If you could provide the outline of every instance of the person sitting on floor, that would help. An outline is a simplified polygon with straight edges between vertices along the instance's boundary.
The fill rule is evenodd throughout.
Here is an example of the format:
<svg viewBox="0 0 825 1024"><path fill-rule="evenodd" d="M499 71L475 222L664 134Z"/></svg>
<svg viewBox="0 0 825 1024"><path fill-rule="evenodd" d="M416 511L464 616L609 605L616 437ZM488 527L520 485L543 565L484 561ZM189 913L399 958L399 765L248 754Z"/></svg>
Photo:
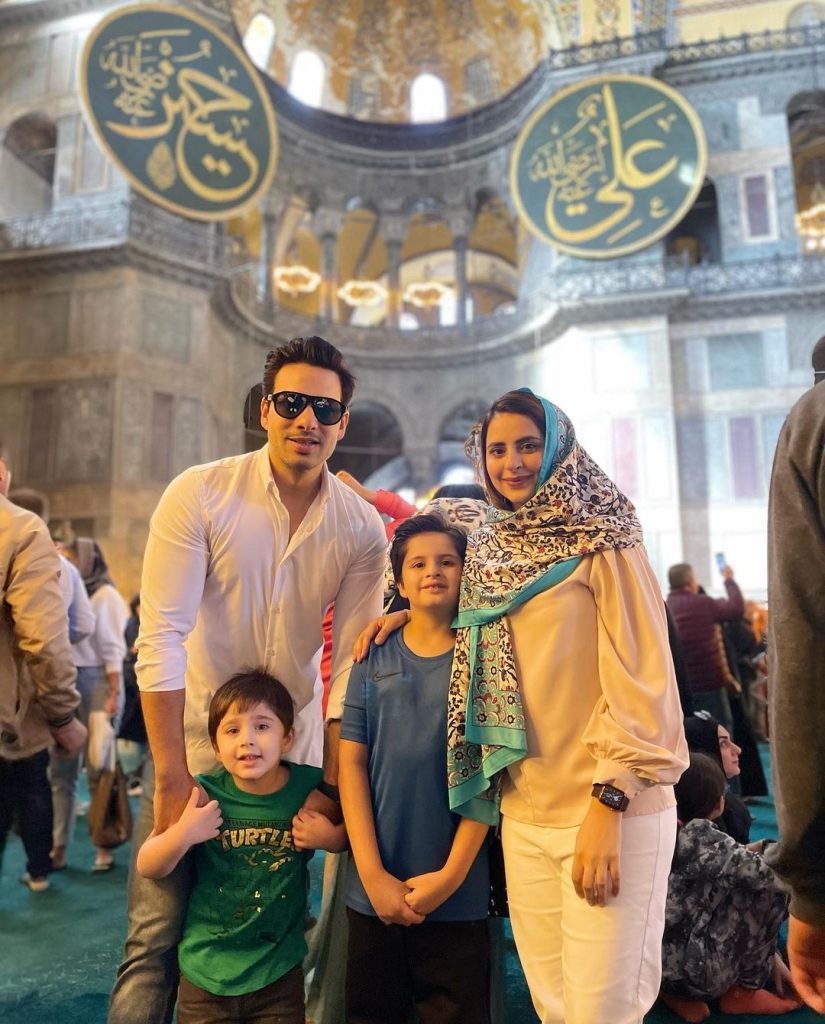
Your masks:
<svg viewBox="0 0 825 1024"><path fill-rule="evenodd" d="M690 765L675 787L679 826L669 881L662 954L663 960L662 1001L682 1019L695 1024L711 1016L707 1001L718 999L721 1013L778 1015L797 1009L800 1004L792 985L788 968L777 951L778 931L787 914L788 898L773 872L760 855L719 830L714 823L724 809L726 782L722 770L708 755L691 752Z"/></svg>
<svg viewBox="0 0 825 1024"><path fill-rule="evenodd" d="M739 756L742 750L733 740L727 729L707 712L700 711L684 720L685 733L690 751L704 754L712 758L722 770L728 783L740 774ZM725 804L723 812L715 821L716 827L729 835L738 842L747 845L750 838L750 830L753 819L747 806L742 798L731 790L728 784L725 793Z"/></svg>

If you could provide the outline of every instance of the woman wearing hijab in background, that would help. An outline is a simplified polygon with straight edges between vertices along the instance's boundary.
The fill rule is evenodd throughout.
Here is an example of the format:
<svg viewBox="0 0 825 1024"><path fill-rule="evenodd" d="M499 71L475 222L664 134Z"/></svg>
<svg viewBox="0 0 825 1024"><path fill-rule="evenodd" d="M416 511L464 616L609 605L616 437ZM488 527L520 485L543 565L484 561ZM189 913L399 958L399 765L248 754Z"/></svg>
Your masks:
<svg viewBox="0 0 825 1024"><path fill-rule="evenodd" d="M81 537L61 546L62 553L77 567L83 579L96 618L95 633L76 645L78 671L77 686L81 696L79 716L84 725L88 725L91 711L104 711L112 721L116 734L118 721L123 709L123 660L126 652L124 631L128 615L125 603L112 583L104 557L97 543L90 538ZM60 870L66 866L66 849L73 835L76 813L76 791L80 760L79 756L71 758L55 758L50 766L54 809L54 825L52 859L53 870ZM97 848L92 872L106 872L115 865L111 851ZM90 793L94 794L100 770L88 764L88 743L84 756Z"/></svg>
<svg viewBox="0 0 825 1024"><path fill-rule="evenodd" d="M653 1003L659 989L667 878L677 830L673 786L688 761L680 705L669 651L663 599L643 549L641 529L632 505L578 444L570 421L558 408L524 388L496 400L482 423L478 453L486 490L493 505L487 524L471 534L464 568L449 707L448 776L453 810L494 824L501 793L502 832L512 929L535 1007L543 1024L636 1024Z"/></svg>
<svg viewBox="0 0 825 1024"><path fill-rule="evenodd" d="M728 781L739 774L739 757L741 750L733 741L727 729L708 713L700 711L692 717L687 717L684 722L685 734L690 751L707 754L719 765ZM723 812L714 821L715 826L743 845L748 845L752 818L747 806L738 794L731 792L729 785L725 794L725 804Z"/></svg>

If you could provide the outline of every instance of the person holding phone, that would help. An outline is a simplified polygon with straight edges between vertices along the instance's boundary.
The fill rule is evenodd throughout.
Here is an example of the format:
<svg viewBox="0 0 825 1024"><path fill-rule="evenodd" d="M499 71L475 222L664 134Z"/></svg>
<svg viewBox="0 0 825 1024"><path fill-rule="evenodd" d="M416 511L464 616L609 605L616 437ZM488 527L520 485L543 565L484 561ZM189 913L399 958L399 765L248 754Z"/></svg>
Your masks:
<svg viewBox="0 0 825 1024"><path fill-rule="evenodd" d="M724 555L720 552L716 557L727 593L725 598L715 599L701 592L691 564L682 563L671 566L668 572L670 592L667 598L667 605L674 619L684 650L685 662L693 697L694 710L706 710L730 732L734 725L727 691L738 686L727 665L721 633L721 623L741 617L744 613L744 599L734 577L733 569L725 563Z"/></svg>

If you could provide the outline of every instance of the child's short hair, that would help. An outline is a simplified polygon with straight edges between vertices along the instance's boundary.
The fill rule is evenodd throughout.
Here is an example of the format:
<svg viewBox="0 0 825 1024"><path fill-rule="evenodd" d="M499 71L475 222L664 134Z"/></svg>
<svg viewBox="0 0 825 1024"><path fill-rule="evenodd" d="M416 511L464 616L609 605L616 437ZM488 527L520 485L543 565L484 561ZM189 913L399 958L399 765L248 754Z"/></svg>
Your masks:
<svg viewBox="0 0 825 1024"><path fill-rule="evenodd" d="M267 705L280 721L286 734L292 728L295 714L293 699L282 683L276 678L262 669L239 672L233 676L214 693L210 703L208 715L208 733L213 746L216 746L216 735L221 722L232 706L236 706L241 713L260 703Z"/></svg>
<svg viewBox="0 0 825 1024"><path fill-rule="evenodd" d="M389 555L393 574L396 584L400 583L403 564L410 539L414 536L425 533L443 533L452 540L459 558L463 562L466 553L467 535L461 528L448 522L439 514L432 512L413 516L403 521L396 529L393 537Z"/></svg>
<svg viewBox="0 0 825 1024"><path fill-rule="evenodd" d="M690 764L674 787L677 804L678 818L685 823L696 818L707 818L718 804L725 792L727 783L723 771L717 762L706 753L690 752Z"/></svg>

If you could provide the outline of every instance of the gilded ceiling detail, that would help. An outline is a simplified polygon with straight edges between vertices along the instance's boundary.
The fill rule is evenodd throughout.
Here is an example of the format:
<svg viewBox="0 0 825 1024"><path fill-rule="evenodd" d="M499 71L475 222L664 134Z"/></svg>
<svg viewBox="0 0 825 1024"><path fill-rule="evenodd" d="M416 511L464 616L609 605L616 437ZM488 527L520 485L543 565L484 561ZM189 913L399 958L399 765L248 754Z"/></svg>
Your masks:
<svg viewBox="0 0 825 1024"><path fill-rule="evenodd" d="M443 79L448 97L448 116L458 116L506 95L530 74L548 51L562 45L561 18L546 0L322 0L232 0L233 15L241 38L256 14L268 15L275 27L275 41L266 69L281 84L288 87L291 64L300 50L311 49L323 58L327 71L322 106L329 111L366 120L402 122L410 119L410 85L421 72L430 72Z"/></svg>

